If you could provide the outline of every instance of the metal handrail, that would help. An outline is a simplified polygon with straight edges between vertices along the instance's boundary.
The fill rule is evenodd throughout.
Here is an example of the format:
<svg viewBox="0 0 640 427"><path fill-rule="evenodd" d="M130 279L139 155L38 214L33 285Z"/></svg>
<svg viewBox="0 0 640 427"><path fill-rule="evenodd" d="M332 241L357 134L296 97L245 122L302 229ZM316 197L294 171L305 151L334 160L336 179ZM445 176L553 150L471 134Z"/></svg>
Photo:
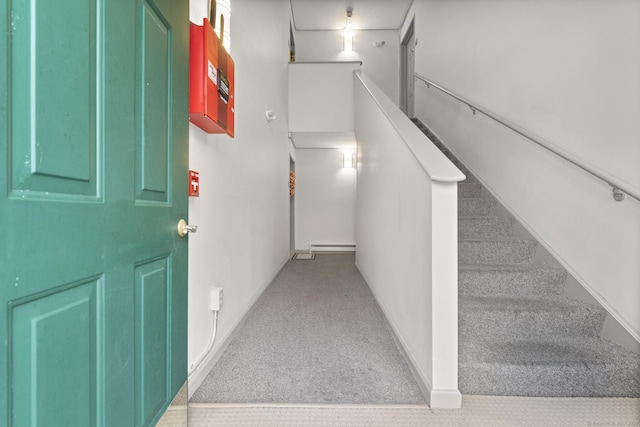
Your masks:
<svg viewBox="0 0 640 427"><path fill-rule="evenodd" d="M428 88L432 86L444 93L467 105L471 110L474 115L479 112L519 134L560 157L605 182L612 187L613 197L615 201L622 201L627 194L640 202L640 194L632 186L616 177L613 176L589 163L575 157L563 149L532 134L524 129L469 101L431 81L417 73L414 73L414 77L424 82Z"/></svg>

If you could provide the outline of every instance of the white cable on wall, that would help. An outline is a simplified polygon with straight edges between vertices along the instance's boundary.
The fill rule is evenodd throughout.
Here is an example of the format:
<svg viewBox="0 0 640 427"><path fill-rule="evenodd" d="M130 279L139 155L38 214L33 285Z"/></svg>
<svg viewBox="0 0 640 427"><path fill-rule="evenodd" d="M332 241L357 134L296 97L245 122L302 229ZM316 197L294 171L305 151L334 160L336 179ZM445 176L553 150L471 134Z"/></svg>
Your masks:
<svg viewBox="0 0 640 427"><path fill-rule="evenodd" d="M206 357L211 351L213 347L217 331L218 312L216 309L213 313L213 327L212 332L209 343L207 348L201 356L196 363L192 364L188 372L188 376L191 376L200 366Z"/></svg>

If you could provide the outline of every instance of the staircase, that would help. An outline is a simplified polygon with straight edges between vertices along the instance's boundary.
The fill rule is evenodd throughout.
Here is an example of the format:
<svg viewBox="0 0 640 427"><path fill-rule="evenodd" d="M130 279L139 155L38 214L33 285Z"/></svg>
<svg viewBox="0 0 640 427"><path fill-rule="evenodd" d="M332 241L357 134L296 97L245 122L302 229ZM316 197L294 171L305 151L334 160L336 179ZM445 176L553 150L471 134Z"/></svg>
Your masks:
<svg viewBox="0 0 640 427"><path fill-rule="evenodd" d="M538 243L534 240L516 238L513 233L515 220L496 208L496 202L467 170L434 136L420 121L413 119L416 124L457 166L468 178L458 185L459 243L459 389L464 394L562 397L640 397L640 356L599 336L607 313L600 307L588 304L563 295L567 273L564 269L535 262L535 256Z"/></svg>

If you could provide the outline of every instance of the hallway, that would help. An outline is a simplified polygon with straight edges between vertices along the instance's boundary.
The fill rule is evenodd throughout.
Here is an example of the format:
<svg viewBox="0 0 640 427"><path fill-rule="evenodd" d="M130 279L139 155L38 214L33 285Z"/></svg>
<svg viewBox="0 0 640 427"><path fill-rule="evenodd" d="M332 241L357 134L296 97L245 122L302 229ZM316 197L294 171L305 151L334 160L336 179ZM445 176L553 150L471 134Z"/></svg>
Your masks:
<svg viewBox="0 0 640 427"><path fill-rule="evenodd" d="M189 403L189 425L196 427L223 426L411 426L489 425L500 426L555 426L640 425L640 399L620 398L541 398L482 396L464 396L461 410L431 409L425 405L422 395L392 339L388 325L356 267L353 254L316 254L315 260L290 260L258 301L234 339Z"/></svg>
<svg viewBox="0 0 640 427"><path fill-rule="evenodd" d="M355 256L351 254L316 254L314 260L290 260L260 298L224 354L192 397L191 403L293 403L316 404L425 404L424 398L407 365L394 342L387 322L355 265Z"/></svg>

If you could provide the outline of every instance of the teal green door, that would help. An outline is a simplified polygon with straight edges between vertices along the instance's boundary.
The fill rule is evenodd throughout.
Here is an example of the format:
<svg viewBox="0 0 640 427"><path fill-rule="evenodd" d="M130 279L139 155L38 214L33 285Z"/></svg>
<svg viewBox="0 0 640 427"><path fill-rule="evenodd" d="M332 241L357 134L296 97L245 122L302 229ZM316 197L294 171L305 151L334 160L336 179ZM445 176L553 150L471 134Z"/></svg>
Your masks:
<svg viewBox="0 0 640 427"><path fill-rule="evenodd" d="M0 426L94 426L117 427L153 425L186 379L187 239L176 235L178 219L187 218L188 116L188 0L0 0L0 217L2 224L0 258Z"/></svg>

